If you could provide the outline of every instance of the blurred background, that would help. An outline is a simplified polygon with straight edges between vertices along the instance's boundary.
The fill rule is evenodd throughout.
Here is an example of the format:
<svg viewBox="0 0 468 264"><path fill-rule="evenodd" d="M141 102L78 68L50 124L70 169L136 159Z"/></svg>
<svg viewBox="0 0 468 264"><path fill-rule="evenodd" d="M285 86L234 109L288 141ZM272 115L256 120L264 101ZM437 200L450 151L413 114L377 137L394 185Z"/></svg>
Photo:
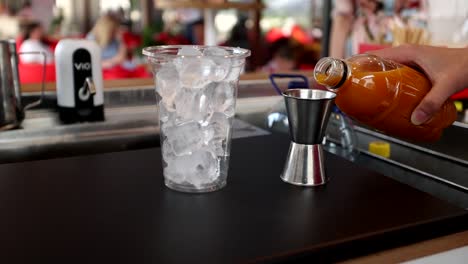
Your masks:
<svg viewBox="0 0 468 264"><path fill-rule="evenodd" d="M321 56L345 57L370 50L408 43L458 47L468 45L468 0L438 0L264 0L237 1L217 0L85 0L81 1L65 0L0 0L0 38L16 38L19 51L45 50L49 53L47 80L54 81L53 49L59 40L65 38L86 38L96 40L103 50L104 79L141 78L150 77L141 54L141 47L154 45L191 44L226 45L251 49L253 55L249 60L245 72L282 72L294 70L311 70ZM20 68L22 83L39 82L41 76L37 71L39 62L32 57L22 56Z"/></svg>

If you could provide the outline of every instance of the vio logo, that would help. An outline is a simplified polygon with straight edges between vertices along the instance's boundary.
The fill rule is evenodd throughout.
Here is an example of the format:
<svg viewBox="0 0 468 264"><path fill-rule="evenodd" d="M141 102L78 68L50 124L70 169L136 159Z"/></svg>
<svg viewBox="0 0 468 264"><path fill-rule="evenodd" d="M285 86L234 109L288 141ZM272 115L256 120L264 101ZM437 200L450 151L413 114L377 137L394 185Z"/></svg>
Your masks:
<svg viewBox="0 0 468 264"><path fill-rule="evenodd" d="M74 63L74 65L75 69L80 71L81 70L91 70L91 63L87 62L88 63Z"/></svg>

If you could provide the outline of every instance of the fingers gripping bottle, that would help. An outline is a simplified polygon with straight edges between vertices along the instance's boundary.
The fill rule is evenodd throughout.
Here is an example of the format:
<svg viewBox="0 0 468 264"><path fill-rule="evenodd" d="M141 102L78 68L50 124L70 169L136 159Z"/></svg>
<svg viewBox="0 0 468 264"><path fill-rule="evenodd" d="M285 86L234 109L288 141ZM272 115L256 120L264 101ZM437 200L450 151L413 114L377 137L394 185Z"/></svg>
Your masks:
<svg viewBox="0 0 468 264"><path fill-rule="evenodd" d="M322 58L317 64L314 70L314 77L319 84L325 85L328 89L337 93L335 103L344 113L358 121L382 132L397 137L417 141L437 141L441 136L443 129L451 125L456 119L456 110L454 104L449 100L444 103L438 113L425 123L420 125L411 124L411 114L416 107L431 88L431 82L421 73L409 67L372 55L358 55L345 60L330 58Z"/></svg>

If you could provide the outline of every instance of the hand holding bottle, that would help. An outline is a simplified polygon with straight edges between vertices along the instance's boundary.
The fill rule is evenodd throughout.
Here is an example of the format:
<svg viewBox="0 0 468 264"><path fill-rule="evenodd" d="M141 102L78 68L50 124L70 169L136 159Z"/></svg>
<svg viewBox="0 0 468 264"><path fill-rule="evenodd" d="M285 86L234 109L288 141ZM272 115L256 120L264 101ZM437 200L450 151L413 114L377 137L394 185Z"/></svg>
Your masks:
<svg viewBox="0 0 468 264"><path fill-rule="evenodd" d="M422 124L429 120L433 115L439 111L441 107L450 96L468 87L468 48L446 48L426 46L408 45L403 45L398 47L385 49L371 52L372 54L392 60L423 71L432 83L432 88L414 110L411 117L411 122L416 125Z"/></svg>
<svg viewBox="0 0 468 264"><path fill-rule="evenodd" d="M317 82L337 94L335 101L340 110L361 123L393 136L416 141L437 141L441 136L444 129L452 124L456 119L456 110L453 102L447 99L451 93L446 93L436 98L440 100L440 104L436 101L428 103L430 108L425 109L425 104L420 102L426 99L435 84L440 85L452 85L456 83L445 75L453 70L444 74L436 71L440 68L427 67L425 71L433 73L432 79L427 78L424 74L410 67L397 63L392 60L369 54L355 55L345 60L330 58L322 58L316 65L314 69L314 76ZM419 113L422 104L424 115ZM433 80L445 80L442 84ZM452 67L447 61L445 67ZM426 119L424 121L414 119Z"/></svg>

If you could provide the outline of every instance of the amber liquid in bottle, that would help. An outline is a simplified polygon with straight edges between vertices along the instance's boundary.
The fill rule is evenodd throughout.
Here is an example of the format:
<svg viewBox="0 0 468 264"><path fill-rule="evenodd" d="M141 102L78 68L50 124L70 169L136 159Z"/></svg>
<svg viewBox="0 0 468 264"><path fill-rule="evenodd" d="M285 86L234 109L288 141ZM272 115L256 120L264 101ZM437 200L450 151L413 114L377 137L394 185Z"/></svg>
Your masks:
<svg viewBox="0 0 468 264"><path fill-rule="evenodd" d="M420 125L415 125L410 122L412 112L431 88L431 82L421 73L409 67L398 64L370 55L358 55L345 61L329 58L322 59L316 66L314 73L316 81L337 93L335 103L343 112L360 122L392 136L415 141L436 141L441 137L443 129L451 125L456 119L456 110L454 104L449 100L445 102L438 113L425 123Z"/></svg>

